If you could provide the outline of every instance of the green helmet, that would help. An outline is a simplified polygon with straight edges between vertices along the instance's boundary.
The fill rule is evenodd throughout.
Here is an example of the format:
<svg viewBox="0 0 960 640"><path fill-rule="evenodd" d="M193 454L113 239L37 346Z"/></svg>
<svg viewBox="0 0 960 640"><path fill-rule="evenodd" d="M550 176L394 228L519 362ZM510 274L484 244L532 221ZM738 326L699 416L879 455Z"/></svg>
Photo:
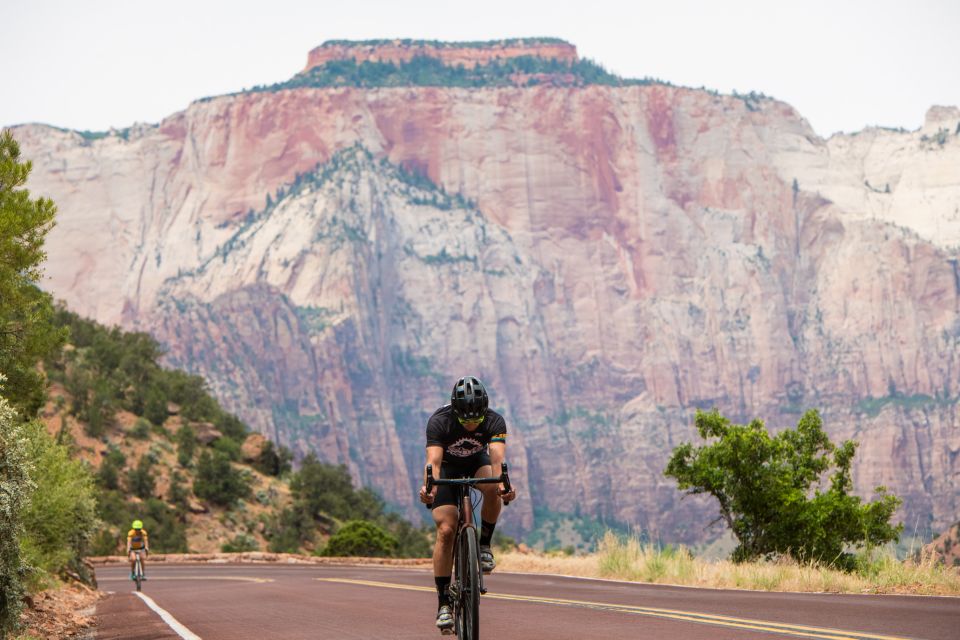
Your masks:
<svg viewBox="0 0 960 640"><path fill-rule="evenodd" d="M132 524L132 528L138 530L142 529L143 528L143 524L141 520L134 520Z"/></svg>

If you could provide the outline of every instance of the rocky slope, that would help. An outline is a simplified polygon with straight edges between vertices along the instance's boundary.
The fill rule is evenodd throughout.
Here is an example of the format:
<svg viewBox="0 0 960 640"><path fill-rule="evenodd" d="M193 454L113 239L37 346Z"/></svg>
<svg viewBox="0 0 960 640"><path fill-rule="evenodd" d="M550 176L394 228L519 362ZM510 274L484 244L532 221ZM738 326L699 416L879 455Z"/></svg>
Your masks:
<svg viewBox="0 0 960 640"><path fill-rule="evenodd" d="M104 322L149 330L169 347L169 362L206 376L227 408L286 445L349 464L355 477L414 514L413 492L421 477L423 424L456 376L471 371L486 380L511 426L510 457L527 495L508 515L514 531L535 526L534 509L633 525L672 540L702 540L711 508L680 496L661 474L670 447L692 437L691 416L696 407L716 406L737 419L764 415L772 425L792 425L804 407L822 407L832 436L860 440L854 477L862 495L881 482L906 499L903 515L913 526L943 528L960 513L960 313L960 173L960 112L935 108L921 132L874 130L822 140L790 106L777 101L652 84L647 86L316 88L252 92L203 100L163 121L93 139L41 125L17 126L15 134L35 163L30 188L59 202L59 224L48 237L50 288L73 308Z"/></svg>
<svg viewBox="0 0 960 640"><path fill-rule="evenodd" d="M960 521L942 533L936 538L928 544L924 546L919 555L921 560L928 559L942 563L948 566L955 567L960 571Z"/></svg>

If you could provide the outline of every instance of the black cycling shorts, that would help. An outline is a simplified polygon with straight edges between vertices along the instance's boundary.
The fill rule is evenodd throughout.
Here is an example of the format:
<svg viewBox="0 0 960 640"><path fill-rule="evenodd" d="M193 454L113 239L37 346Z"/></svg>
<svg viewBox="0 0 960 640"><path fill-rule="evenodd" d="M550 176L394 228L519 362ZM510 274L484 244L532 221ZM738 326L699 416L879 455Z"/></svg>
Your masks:
<svg viewBox="0 0 960 640"><path fill-rule="evenodd" d="M491 465L491 461L488 453L484 452L477 455L475 460L467 464L452 464L445 462L441 463L440 479L448 479L470 477L475 477L476 472L482 467ZM434 501L430 506L431 509L437 506L444 505L457 505L457 500L455 487L446 485L437 487L437 493Z"/></svg>

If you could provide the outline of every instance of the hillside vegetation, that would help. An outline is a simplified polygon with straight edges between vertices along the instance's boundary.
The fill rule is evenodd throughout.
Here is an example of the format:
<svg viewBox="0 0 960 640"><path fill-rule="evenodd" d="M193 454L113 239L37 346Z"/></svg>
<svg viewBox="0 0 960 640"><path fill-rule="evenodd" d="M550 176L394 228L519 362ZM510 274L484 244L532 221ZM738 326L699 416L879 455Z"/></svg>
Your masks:
<svg viewBox="0 0 960 640"><path fill-rule="evenodd" d="M48 359L44 366L53 385L42 418L58 442L69 445L91 467L98 493L97 514L103 522L90 550L98 556L122 551L130 521L140 517L150 533L152 549L159 552L269 550L291 552L324 553L328 539L350 520L366 521L381 530L383 544L368 555L407 557L430 555L427 533L388 511L383 501L369 489L355 489L345 467L327 464L309 456L292 472L290 451L252 432L238 418L224 411L207 391L204 379L158 366L161 350L149 335L106 328L59 308L54 323L69 330L70 341L57 357ZM345 547L339 539L329 552Z"/></svg>

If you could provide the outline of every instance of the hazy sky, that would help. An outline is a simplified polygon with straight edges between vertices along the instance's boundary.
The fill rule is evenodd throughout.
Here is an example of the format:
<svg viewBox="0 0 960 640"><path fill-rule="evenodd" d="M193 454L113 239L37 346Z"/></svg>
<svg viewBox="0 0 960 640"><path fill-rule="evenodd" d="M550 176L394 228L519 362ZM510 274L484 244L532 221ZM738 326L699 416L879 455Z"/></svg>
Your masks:
<svg viewBox="0 0 960 640"><path fill-rule="evenodd" d="M723 92L756 90L794 105L821 136L876 125L914 129L921 126L926 109L933 104L960 105L960 0L657 1L541 0L361 0L325 1L169 0L149 2L134 0L0 0L0 126L36 121L76 129L97 130L159 120L186 107L194 99L285 80L303 67L308 50L328 39L408 38L452 40L481 40L528 36L555 36L573 42L581 54L626 77L655 77L680 85L714 88Z"/></svg>

